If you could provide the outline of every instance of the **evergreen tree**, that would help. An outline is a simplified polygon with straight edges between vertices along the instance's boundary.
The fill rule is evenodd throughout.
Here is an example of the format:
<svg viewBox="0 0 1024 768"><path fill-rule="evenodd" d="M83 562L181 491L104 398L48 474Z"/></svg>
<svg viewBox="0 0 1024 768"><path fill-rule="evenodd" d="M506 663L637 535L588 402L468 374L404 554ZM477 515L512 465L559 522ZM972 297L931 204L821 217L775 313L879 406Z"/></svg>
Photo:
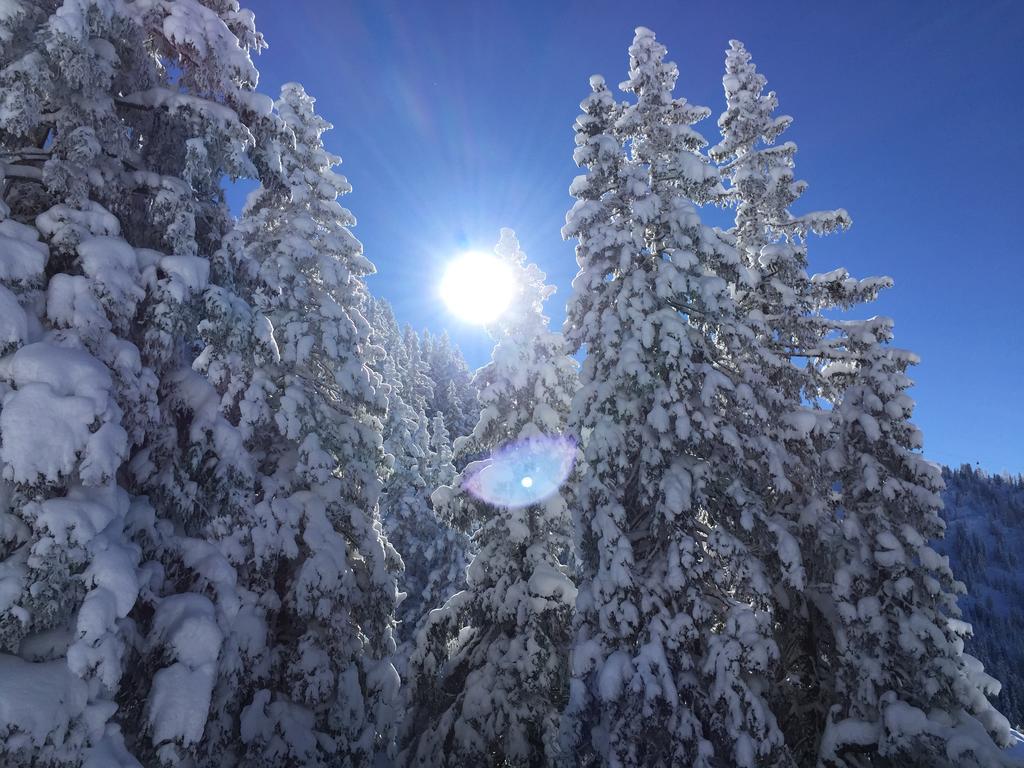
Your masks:
<svg viewBox="0 0 1024 768"><path fill-rule="evenodd" d="M450 485L455 475L455 469L453 463L454 453L449 433L446 427L444 417L441 412L437 412L431 420L429 442L430 440L430 459L427 478L428 486L436 488L442 485Z"/></svg>
<svg viewBox="0 0 1024 768"><path fill-rule="evenodd" d="M435 385L431 378L429 365L422 352L420 338L414 329L408 324L403 329L402 335L406 364L399 372L402 378L403 397L408 405L418 413L427 413L428 406L433 402Z"/></svg>
<svg viewBox="0 0 1024 768"><path fill-rule="evenodd" d="M336 200L351 188L332 168L340 160L325 150L320 135L331 126L313 111L313 100L297 85L288 83L275 107L283 128L280 178L270 177L252 196L218 263L235 275L236 287L250 286L252 307L209 312L221 322L204 324L208 346L199 364L222 393L219 409L236 424L256 473L249 507L229 508L209 531L219 544L219 555L237 572L237 583L215 583L226 629L217 690L218 715L201 755L208 764L278 765L282 763L364 765L390 749L398 682L392 663L397 557L384 538L377 512L383 465L381 425L385 402L379 377L369 367L376 353L368 341L369 327L359 310L366 305L364 277L374 270L349 230L355 220Z"/></svg>
<svg viewBox="0 0 1024 768"><path fill-rule="evenodd" d="M907 354L883 346L891 335L888 321L840 322L823 313L869 301L892 282L888 278L852 279L842 268L822 275L807 276L806 237L850 226L843 210L794 216L789 209L807 187L793 178L794 143L771 146L792 120L773 116L778 102L741 43L731 41L723 80L728 107L719 120L723 141L712 150L730 184L726 198L738 208L733 236L746 272L737 288L738 303L755 335L736 356L760 405L758 431L773 448L780 472L755 472L750 480L783 544L775 561L774 624L782 660L770 700L780 718L790 752L801 765L943 764L941 741L955 731L961 752L946 754L955 763L991 764L999 759L983 728L969 718L943 734L942 726L922 727L918 715L890 690L906 690L909 701L934 707L945 684L945 727L956 722L961 706L998 734L1003 725L981 692L988 684L970 659L962 659L955 611L952 576L925 541L942 533L935 510L937 479L930 466L914 452L920 438L907 421L912 403L905 395ZM908 647L906 628L934 622L933 648ZM860 427L876 432L887 421L888 446L865 444ZM936 660L947 680L930 668L908 678L922 657ZM876 552L882 537L910 557L911 566L893 553ZM880 462L901 479L883 488L878 483ZM872 564L881 555L885 568L899 573L879 576ZM882 616L894 610L888 633Z"/></svg>
<svg viewBox="0 0 1024 768"><path fill-rule="evenodd" d="M842 537L833 580L839 652L835 690L818 760L825 766L873 765L928 766L989 766L1001 763L1000 746L1009 743L1009 724L986 697L999 693L999 683L984 673L980 662L964 652L964 639L971 633L955 602L964 585L954 579L946 557L937 554L930 542L943 536L945 526L940 516L942 480L939 468L921 457L922 434L910 421L914 401L905 392L912 383L905 371L918 359L911 353L891 347L892 325L887 319L877 318L849 329L844 344L851 358L831 373L846 385L833 410L833 444L826 457L838 487Z"/></svg>
<svg viewBox="0 0 1024 768"><path fill-rule="evenodd" d="M574 427L585 439L576 524L581 571L571 699L566 720L568 745L582 765L768 765L787 761L782 738L764 695L778 652L771 636L769 570L750 544L752 531L771 526L743 471L751 448L747 417L753 407L752 394L736 356L752 333L733 297L744 267L730 239L702 225L693 205L720 199L719 174L700 153L705 140L690 126L709 113L671 95L678 72L650 31L639 27L630 52L630 74L622 89L636 100L617 105L599 76L576 124L576 162L588 170L571 185L578 200L567 217L564 236L577 238L578 272L568 308L566 330L571 347L587 349L573 411Z"/></svg>
<svg viewBox="0 0 1024 768"><path fill-rule="evenodd" d="M404 397L409 392L437 391L422 360L415 364L420 344L412 329L401 332L389 303L378 299L369 299L369 312L373 339L384 355L376 363L385 384L389 388L387 417L384 422L384 445L390 457L391 469L381 503L381 514L389 540L402 557L404 568L398 585L405 594L398 607L399 668L402 672L416 628L429 610L440 605L464 583L468 542L465 536L437 518L430 500L432 488L451 482L454 472L451 462L451 447L442 417L438 415L429 423L423 410L418 412ZM432 349L433 340L425 333L423 349ZM411 363L420 372L416 375L410 374Z"/></svg>
<svg viewBox="0 0 1024 768"><path fill-rule="evenodd" d="M238 434L217 410L216 390L192 367L204 313L224 288L210 283L211 261L231 223L220 184L224 177L254 176L276 162L276 146L263 136L273 125L271 99L253 92L259 77L249 55L265 46L251 15L232 2L157 2L134 6L142 37L162 61L156 75L122 98L148 172L134 175L153 200L128 218L133 238L142 245L166 252L140 316L142 357L159 379L159 429L153 430L129 464L132 486L154 503L155 517L137 519L133 531L143 550L147 580L136 610L138 632L132 646L131 673L121 705L132 751L145 763L175 763L199 753L211 704L225 629L218 608L217 583L229 579L204 540L226 506L241 504L233 475L252 473Z"/></svg>
<svg viewBox="0 0 1024 768"><path fill-rule="evenodd" d="M829 479L818 458L827 445L827 415L819 405L830 390L817 365L806 365L800 352L826 347L834 326L821 312L872 299L886 279L852 280L844 269L812 277L807 275L807 237L810 233L825 234L850 225L845 210L794 216L789 209L807 186L793 177L795 143L774 144L792 121L788 116L776 117L777 100L741 43L731 40L723 79L727 110L718 118L723 140L711 150L729 184L724 200L736 207L736 223L730 233L740 257L742 270L736 288L738 307L753 332L735 355L756 407L748 409L754 450L747 467L748 483L763 506L770 535L752 531L774 582L774 635L780 648L780 662L770 694L790 751L800 764L814 760L827 709L835 650L828 628L829 554L837 532L832 514Z"/></svg>
<svg viewBox="0 0 1024 768"><path fill-rule="evenodd" d="M423 335L424 356L429 368L429 377L434 383L434 394L428 413L440 412L450 433L457 437L469 434L475 425L479 409L476 389L472 382L472 377L458 347L452 343L446 330L439 337L433 338L425 331Z"/></svg>
<svg viewBox="0 0 1024 768"><path fill-rule="evenodd" d="M409 428L409 422L415 418L415 412L410 410L405 402L405 377L403 373L408 364L408 358L402 334L391 307L386 301L372 297L367 298L367 318L370 325L370 343L379 350L376 360L370 367L381 377L383 387L387 389L388 407L383 427L383 439L385 451L394 458L400 451L401 438Z"/></svg>
<svg viewBox="0 0 1024 768"><path fill-rule="evenodd" d="M123 4L99 0L7 4L2 20L0 149L4 162L3 202L5 311L13 316L15 333L7 334L2 421L5 501L3 634L6 692L21 699L4 725L4 749L20 762L132 764L113 721L124 723L141 744L143 709L161 723L154 740L183 743L199 737L180 717L183 708L202 711L205 685L200 671L193 695L144 705L145 690L121 678L151 630L174 612L156 596L167 586L177 590L176 558L161 556L174 549L175 528L153 526L154 510L128 492L149 491L160 518L177 518L155 487L127 470L148 465L153 445L174 446L160 458L175 466L184 460L174 438L180 393L173 372L187 366L194 302L208 283L208 254L227 220L218 184L224 176L252 175L253 132L270 103L252 94L256 75L249 54L263 47L250 16L231 3L161 2ZM190 658L198 668L206 647ZM170 545L161 550L151 545L156 537Z"/></svg>
<svg viewBox="0 0 1024 768"><path fill-rule="evenodd" d="M394 467L382 505L388 539L401 555L404 565L400 586L405 595L398 609L400 650L403 670L416 629L429 611L443 604L452 593L464 585L468 543L465 536L437 518L430 499L431 490L441 484L451 482L455 473L451 461L451 448L439 416L434 420L435 434L428 433L425 415L419 413L404 421L395 442ZM389 407L408 408L401 400Z"/></svg>
<svg viewBox="0 0 1024 768"><path fill-rule="evenodd" d="M567 697L569 626L575 590L563 560L568 544L568 510L562 493L520 504L490 503L472 494L473 480L504 461L496 456L487 462L470 464L451 484L433 493L440 514L464 530L479 526L474 538L477 551L470 566L467 587L428 615L410 660L410 709L404 729L404 765L548 766L556 756L559 714ZM553 291L535 265L527 265L512 231L504 229L495 252L513 268L518 280L518 297L491 329L496 342L491 362L477 373L482 413L471 435L460 441L456 452L494 454L501 449L526 450L531 442L564 435L570 400L576 385L576 363L566 355L562 337L550 331L541 304Z"/></svg>

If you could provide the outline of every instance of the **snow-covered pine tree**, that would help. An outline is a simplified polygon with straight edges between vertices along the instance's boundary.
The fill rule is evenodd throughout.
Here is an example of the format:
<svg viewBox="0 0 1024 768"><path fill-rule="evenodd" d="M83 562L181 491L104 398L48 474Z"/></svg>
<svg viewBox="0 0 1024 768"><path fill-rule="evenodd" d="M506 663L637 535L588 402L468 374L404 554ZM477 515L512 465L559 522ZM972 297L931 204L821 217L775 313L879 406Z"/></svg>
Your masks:
<svg viewBox="0 0 1024 768"><path fill-rule="evenodd" d="M405 409L408 413L401 421L394 439L394 466L382 503L383 520L389 541L401 555L404 568L398 583L405 595L398 607L399 666L403 673L411 642L426 613L442 604L464 584L468 542L465 536L437 518L430 497L431 491L440 485L451 483L455 473L451 461L451 449L440 415L433 420L434 433L428 430L426 417L421 413L415 415L404 401L396 399L389 403L389 408Z"/></svg>
<svg viewBox="0 0 1024 768"><path fill-rule="evenodd" d="M138 551L128 543L125 530L131 499L115 478L140 432L130 428L132 395L139 396L138 424L145 428L154 414L153 377L142 372L137 348L125 339L136 307L145 293L135 251L122 239L120 222L93 198L104 199L106 190L92 187L104 165L111 174L123 173L126 148L116 135L120 126L110 95L118 71L108 58L87 55L92 48L116 51L122 28L131 24L122 14L97 13L90 26L84 14L33 3L12 3L5 9L0 50L0 90L3 94L0 139L3 199L0 203L0 275L4 358L0 359L0 487L0 595L0 648L2 713L0 751L8 761L78 764L107 735L118 738L110 724L121 675L125 641L119 626L138 595ZM119 375L135 363L134 379L121 383Z"/></svg>
<svg viewBox="0 0 1024 768"><path fill-rule="evenodd" d="M386 300L369 297L367 304L372 340L383 352L375 364L388 390L388 408L383 427L384 447L390 457L391 467L380 506L382 519L390 542L402 557L404 566L398 585L405 594L397 609L399 650L396 658L402 674L416 628L427 611L442 604L464 581L468 542L465 536L439 520L433 510L429 493L439 485L451 482L455 470L451 465L451 446L442 416L437 416L428 424L426 415L409 404L403 396L412 389L410 372L411 349L419 349L419 342L410 338L416 334L409 329L403 334ZM428 380L419 379L419 390L422 394L434 385L427 375ZM425 332L423 346L432 349L433 340ZM426 376L426 369L419 363L419 377Z"/></svg>
<svg viewBox="0 0 1024 768"><path fill-rule="evenodd" d="M718 120L723 140L709 151L729 184L724 200L736 207L736 223L731 232L744 268L736 288L738 306L753 333L736 355L756 407L749 409L752 455L747 467L748 484L762 504L771 534L758 538L759 531L752 531L774 583L774 635L780 649L780 663L770 696L791 753L800 765L814 760L826 713L834 648L827 617L830 588L829 559L836 533L830 502L831 486L819 459L827 434L827 412L821 410L819 398L828 394L818 368L798 356L801 350L819 349L833 326L821 312L872 299L886 280L852 280L844 270L811 277L807 274L807 238L810 233L825 234L850 225L845 210L794 216L789 209L807 186L793 177L795 143L774 144L792 121L788 116L776 117L777 99L774 92L765 92L766 79L756 69L741 42L731 40L723 80L727 107Z"/></svg>
<svg viewBox="0 0 1024 768"><path fill-rule="evenodd" d="M237 608L230 614L218 698L226 706L234 695L238 722L218 725L218 733L238 736L227 748L207 743L204 758L211 764L279 765L286 761L307 765L366 765L390 749L399 682L392 663L397 557L384 538L377 512L383 462L380 419L386 406L379 378L369 367L375 354L368 342L369 327L359 310L366 305L364 277L374 270L349 230L355 219L336 199L351 189L344 177L331 170L340 160L325 150L320 135L331 126L314 112L313 101L298 84L287 84L275 106L285 132L281 148L282 170L251 196L230 246L240 253L226 254L223 261L254 277L252 351L256 365L245 387L227 388L221 409L234 416L257 471L255 507L220 535L221 552L238 571ZM212 353L200 360L216 383L226 381Z"/></svg>
<svg viewBox="0 0 1024 768"><path fill-rule="evenodd" d="M791 125L792 117L773 115L778 104L775 92L763 92L767 80L757 71L741 41L732 40L726 58L726 70L723 80L727 107L718 120L723 140L709 151L730 185L720 200L736 207L735 227L729 232L741 258L742 270L737 287L739 308L758 335L745 351L758 356L757 366L766 368L756 388L770 392L766 398L785 419L789 408L810 402L824 393L827 386L815 366L797 365L793 360L801 350L818 348L836 326L821 313L831 309L846 309L875 298L879 291L892 283L888 278L852 279L844 268L813 276L807 274L807 240L810 234L826 235L850 226L850 218L844 209L795 215L789 209L807 189L807 182L794 180L794 158L798 147L792 142L775 145L775 140Z"/></svg>
<svg viewBox="0 0 1024 768"><path fill-rule="evenodd" d="M573 411L574 429L585 438L575 523L581 571L571 697L566 719L566 747L582 765L768 765L787 762L782 736L765 700L766 683L777 655L768 611L772 586L764 563L747 544L756 525L768 527L760 501L743 482L747 452L745 420L752 408L751 393L734 356L753 332L745 323L730 289L741 281L744 265L726 237L702 225L693 205L720 197L719 174L699 152L706 142L690 126L709 113L671 95L678 72L650 31L639 27L630 50L630 75L622 87L636 101L617 105L599 76L576 124L576 162L588 170L571 185L576 201L562 234L577 238L578 273L568 307L566 333L571 347L587 349Z"/></svg>
<svg viewBox="0 0 1024 768"><path fill-rule="evenodd" d="M205 292L199 337L205 346L192 367L205 378L200 409L194 410L196 449L206 443L211 453L204 462L196 462L191 476L200 497L210 500L201 538L189 540L184 561L197 576L196 585L214 601L216 623L223 636L216 664L209 716L194 752L197 765L233 767L244 752L239 740L239 713L269 676L265 597L273 604L275 567L274 558L256 559L260 535L267 530L253 512L258 499L258 477L273 414L271 398L275 393L267 369L280 360L268 321L254 311L250 304L258 267L243 248L246 240L254 235L253 219L243 215L211 262L211 285Z"/></svg>
<svg viewBox="0 0 1024 768"><path fill-rule="evenodd" d="M367 319L370 324L372 342L385 351L384 360L390 359L394 363L392 377L394 381L385 378L385 383L391 384L391 390L402 394L403 375L400 373L408 367L408 356L403 337L403 333L396 319L393 308L388 301L371 295L367 299ZM382 367L383 363L378 359L377 366Z"/></svg>
<svg viewBox="0 0 1024 768"><path fill-rule="evenodd" d="M218 186L222 176L251 173L252 125L269 109L269 101L252 95L256 75L249 54L263 46L249 15L230 2L153 2L125 4L100 0L6 4L0 26L0 90L3 100L0 139L3 167L4 282L21 301L26 324L14 310L16 342L26 344L3 363L6 389L2 415L4 478L12 483L5 542L4 661L11 660L6 691L20 698L4 725L4 749L20 761L133 764L109 719L119 703L116 721L138 723L146 688L120 683L126 648L135 648L146 629L135 621L151 614L165 569L155 562L138 569L139 549L125 540L125 530L152 529L153 510L116 486L115 477L141 491L124 465L157 441L175 446L172 463L183 460L173 439L173 383L156 378L178 365L189 340L189 302L206 285L206 253L219 237L226 218ZM158 713L168 741L178 739L181 719ZM193 697L179 697L177 708L203 709L201 684Z"/></svg>
<svg viewBox="0 0 1024 768"><path fill-rule="evenodd" d="M730 183L727 198L738 207L733 235L747 272L736 296L755 334L739 359L759 400L759 431L774 450L782 472L753 474L750 484L764 500L769 521L800 543L797 553L781 549L772 569L775 580L775 633L782 659L771 699L792 755L800 765L887 765L998 764L999 757L986 731L1005 736L1005 724L982 693L991 685L973 659L961 657L963 625L955 620L955 584L945 564L926 543L942 532L937 510L938 474L916 451L921 438L911 424L905 369L914 356L885 346L892 334L890 321L839 322L822 313L868 302L892 282L887 278L853 279L842 269L808 277L806 238L850 226L843 210L794 216L789 210L807 186L793 178L794 143L771 146L792 120L773 116L778 104L741 42L731 40L723 81L728 107L719 120L723 141L711 151ZM926 704L935 722L910 707Z"/></svg>
<svg viewBox="0 0 1024 768"><path fill-rule="evenodd" d="M478 527L474 542L478 550L470 566L467 587L427 616L410 661L411 708L405 723L403 764L429 766L534 766L551 764L557 753L558 720L568 692L567 658L574 587L563 562L568 543L568 512L562 492L523 507L496 506L472 495L466 485L481 468L479 463L468 466L450 487L439 488L433 496L440 514L465 530ZM512 230L504 229L496 252L512 266L518 282L518 297L491 329L496 342L491 362L477 373L482 413L471 435L456 442L456 451L489 454L526 441L564 436L571 397L576 385L576 364L566 353L562 336L549 330L541 305L553 290L535 265L527 265Z"/></svg>
<svg viewBox="0 0 1024 768"><path fill-rule="evenodd" d="M404 348L406 365L398 370L402 377L403 397L407 403L411 407L418 413L427 413L431 403L433 402L435 385L430 376L429 362L424 357L421 348L421 341L419 335L410 325L406 324L402 332L402 341Z"/></svg>
<svg viewBox="0 0 1024 768"><path fill-rule="evenodd" d="M424 330L423 341L424 356L429 367L429 375L434 384L433 400L428 413L440 412L443 416L445 425L449 432L457 438L470 433L475 426L479 413L477 394L469 369L458 347L454 345L445 329L439 337L432 337Z"/></svg>
<svg viewBox="0 0 1024 768"><path fill-rule="evenodd" d="M435 489L443 485L451 485L455 475L453 448L449 432L446 426L443 413L437 412L430 421L430 432L429 436L430 458L428 465L428 473L425 478L429 486Z"/></svg>
<svg viewBox="0 0 1024 768"><path fill-rule="evenodd" d="M387 388L388 408L383 427L384 450L392 456L396 456L409 421L415 418L415 412L407 408L404 400L405 388L403 372L407 366L408 359L401 331L390 304L385 300L368 295L366 307L367 319L370 325L370 343L380 350L375 362L371 364L374 371L381 377L383 387ZM386 517L382 506L382 517Z"/></svg>
<svg viewBox="0 0 1024 768"><path fill-rule="evenodd" d="M883 317L849 324L842 344L851 357L826 368L824 374L845 385L832 413L834 443L825 456L838 488L841 536L833 582L839 650L834 696L820 750L819 764L833 768L866 764L890 766L995 766L1001 763L1000 747L1009 743L1009 724L987 698L999 692L999 685L963 647L971 626L960 620L956 599L964 586L954 579L946 557L935 552L930 542L943 536L945 526L940 516L942 481L940 469L921 455L922 435L910 420L914 403L906 391L912 384L906 369L917 362L916 355L890 346L893 324Z"/></svg>
<svg viewBox="0 0 1024 768"><path fill-rule="evenodd" d="M117 99L137 140L133 185L144 192L143 203L123 213L132 241L164 253L138 317L142 359L159 378L160 425L132 457L129 476L136 491L146 494L155 507L155 517L134 519L134 534L143 547L145 583L137 609L131 672L126 684L134 693L122 702L126 735L136 756L145 763L174 763L200 755L225 631L221 589L235 579L207 539L216 521L249 502L244 484L252 478L252 467L237 430L217 410L217 390L191 365L201 336L200 323L216 301L231 302L223 288L210 282L211 260L231 222L221 186L223 178L255 177L260 170L277 165L276 144L262 135L273 126L272 99L254 92L258 76L250 55L265 47L251 14L232 2L168 2L161 0L132 6L140 30L136 55L155 62L153 74Z"/></svg>

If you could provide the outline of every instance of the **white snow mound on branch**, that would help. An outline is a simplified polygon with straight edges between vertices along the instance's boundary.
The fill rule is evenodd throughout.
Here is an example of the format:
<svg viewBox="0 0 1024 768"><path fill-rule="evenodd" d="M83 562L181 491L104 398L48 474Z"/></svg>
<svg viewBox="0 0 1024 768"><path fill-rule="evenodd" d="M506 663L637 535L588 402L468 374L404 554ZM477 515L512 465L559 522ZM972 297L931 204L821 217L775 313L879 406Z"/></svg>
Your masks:
<svg viewBox="0 0 1024 768"><path fill-rule="evenodd" d="M127 452L127 435L120 425L120 410L111 397L112 382L108 369L85 350L61 347L46 342L39 342L19 349L11 358L0 362L0 376L15 387L5 395L0 415L0 461L4 478L20 482L34 482L41 478L54 482L69 475L77 468L84 483L97 484L112 476L124 460Z"/></svg>

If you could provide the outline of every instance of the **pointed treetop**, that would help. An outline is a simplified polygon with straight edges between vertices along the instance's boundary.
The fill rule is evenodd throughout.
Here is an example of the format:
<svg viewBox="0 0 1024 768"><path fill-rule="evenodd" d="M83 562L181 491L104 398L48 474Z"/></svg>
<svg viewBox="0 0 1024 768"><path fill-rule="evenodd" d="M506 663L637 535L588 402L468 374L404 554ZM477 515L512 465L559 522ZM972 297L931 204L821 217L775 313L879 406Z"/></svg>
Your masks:
<svg viewBox="0 0 1024 768"><path fill-rule="evenodd" d="M701 151L709 142L691 126L712 114L709 108L691 104L683 97L674 95L678 72L677 64L664 60L668 50L647 30L641 27L629 49L629 78L618 87L635 98L635 103L624 105L620 116L614 121L613 132L628 149L628 157L647 167L658 190L651 190L656 194L682 195L699 204L715 201L723 192L719 171L711 165Z"/></svg>
<svg viewBox="0 0 1024 768"><path fill-rule="evenodd" d="M334 127L331 123L315 112L315 98L308 94L301 84L294 82L290 82L282 85L278 106L278 110L281 115L293 128L297 123L302 125L315 134L304 137L310 139L318 138L322 133Z"/></svg>
<svg viewBox="0 0 1024 768"><path fill-rule="evenodd" d="M615 154L617 147L609 146L607 141L590 142L592 138L609 131L618 114L614 99L603 77L599 75L593 75L590 79L591 92L580 103L581 114L577 117L574 126L577 148L574 154L574 161L581 167L592 162L601 151L610 156Z"/></svg>
<svg viewBox="0 0 1024 768"><path fill-rule="evenodd" d="M729 49L726 53L726 63L723 83L727 104L726 111L721 114L718 123L723 135L723 140L709 151L713 159L722 163L732 157L740 157L753 150L754 146L759 139L770 145L791 123L793 118L786 116L772 117L779 105L774 91L763 93L768 80L757 71L750 54L739 40L731 40ZM787 144L782 150L787 153L795 153L795 145Z"/></svg>
<svg viewBox="0 0 1024 768"><path fill-rule="evenodd" d="M671 94L679 71L673 62L665 62L664 58L667 54L667 48L656 40L653 32L643 27L638 27L632 44L629 49L629 58L630 62L629 79L620 84L620 90L636 93L638 97L642 94L654 93L665 96L665 103L671 100Z"/></svg>
<svg viewBox="0 0 1024 768"><path fill-rule="evenodd" d="M547 318L542 314L544 301L557 291L554 286L545 283L546 276L535 263L526 264L526 254L522 251L516 233L511 228L501 228L500 238L494 250L497 256L508 263L512 268L517 283L515 295L508 308L495 323L494 335L516 335L526 326L531 326L539 316L543 324L547 324Z"/></svg>
<svg viewBox="0 0 1024 768"><path fill-rule="evenodd" d="M635 94L641 107L647 102L651 102L650 108L666 107L679 112L683 122L690 125L710 116L711 110L707 107L689 104L685 98L674 98L673 93L678 75L678 66L673 62L664 60L668 52L666 46L656 40L654 33L645 27L638 27L632 44L629 49L630 66L628 79L620 84L620 90ZM690 140L700 138L700 147L707 143L693 131Z"/></svg>
<svg viewBox="0 0 1024 768"><path fill-rule="evenodd" d="M792 141L770 147L775 140L793 122L790 116L772 116L779 103L774 92L765 92L766 78L758 72L743 44L733 39L726 54L726 70L723 80L727 106L718 121L723 140L709 151L711 158L722 165L720 169L731 181L730 196L757 202L755 208L764 215L752 218L753 208L747 207L740 212L748 225L757 228L769 226L778 233L803 237L808 233L824 234L851 226L846 210L815 212L796 217L787 210L806 190L806 182L794 179L793 172L796 146Z"/></svg>

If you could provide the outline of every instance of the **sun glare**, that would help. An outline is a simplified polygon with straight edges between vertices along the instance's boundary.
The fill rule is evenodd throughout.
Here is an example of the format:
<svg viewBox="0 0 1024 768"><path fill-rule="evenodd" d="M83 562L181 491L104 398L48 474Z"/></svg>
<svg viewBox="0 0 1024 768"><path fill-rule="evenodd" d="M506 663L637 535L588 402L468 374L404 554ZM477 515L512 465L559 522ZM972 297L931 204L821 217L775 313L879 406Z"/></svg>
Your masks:
<svg viewBox="0 0 1024 768"><path fill-rule="evenodd" d="M485 325L497 319L507 308L514 294L514 277L509 266L494 256L484 253L471 252L462 255L450 262L444 274L440 289L441 297L452 314L467 323Z"/></svg>

